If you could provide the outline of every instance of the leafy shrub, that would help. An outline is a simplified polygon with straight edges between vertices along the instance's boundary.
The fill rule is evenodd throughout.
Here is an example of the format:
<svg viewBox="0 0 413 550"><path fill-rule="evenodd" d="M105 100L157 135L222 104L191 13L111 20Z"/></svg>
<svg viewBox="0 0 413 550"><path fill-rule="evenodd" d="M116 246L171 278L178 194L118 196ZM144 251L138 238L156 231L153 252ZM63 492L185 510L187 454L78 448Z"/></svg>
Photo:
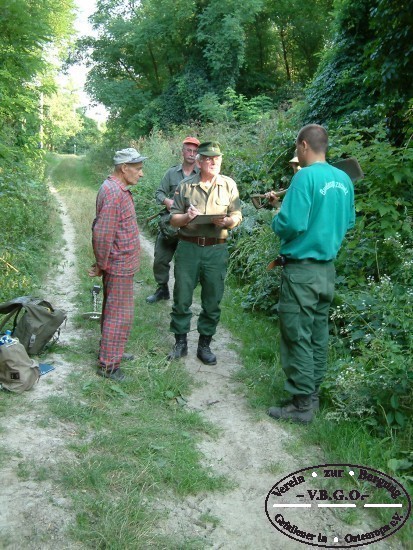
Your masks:
<svg viewBox="0 0 413 550"><path fill-rule="evenodd" d="M364 290L349 291L338 298L339 303L333 311L331 318L335 326L335 335L332 342L339 357L333 364L327 375L324 386L335 407L335 412L330 415L335 418L363 417L364 421L376 428L386 426L396 429L405 427L407 420L411 420L413 409L413 338L410 330L413 325L413 301L412 248L403 248L402 243L398 243L399 260L400 266L394 282L390 276L384 275L376 282L372 277Z"/></svg>
<svg viewBox="0 0 413 550"><path fill-rule="evenodd" d="M278 240L270 228L269 221L272 215L270 211L252 211L252 206L247 206L243 209L244 213L250 209L250 215L245 216L245 221L239 228L232 232L232 239L230 244L231 260L229 273L235 277L242 290L243 295L242 306L247 309L257 309L268 312L271 316L276 316L276 304L278 300L279 279L280 275L279 267L271 271L266 271L266 266L277 254Z"/></svg>
<svg viewBox="0 0 413 550"><path fill-rule="evenodd" d="M9 167L0 172L0 194L1 202L0 215L2 222L2 233L0 251L0 302L16 296L28 293L32 287L38 283L38 279L46 268L47 262L42 269L43 257L53 234L52 228L54 221L52 201L47 187L44 182L34 179L26 166L15 164L13 168ZM40 175L42 165L39 161Z"/></svg>

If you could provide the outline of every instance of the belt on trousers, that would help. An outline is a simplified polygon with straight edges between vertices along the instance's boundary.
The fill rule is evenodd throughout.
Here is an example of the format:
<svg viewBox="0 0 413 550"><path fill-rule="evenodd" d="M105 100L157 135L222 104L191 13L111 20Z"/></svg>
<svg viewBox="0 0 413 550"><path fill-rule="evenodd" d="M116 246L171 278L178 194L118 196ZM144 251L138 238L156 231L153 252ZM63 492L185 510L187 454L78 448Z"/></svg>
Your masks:
<svg viewBox="0 0 413 550"><path fill-rule="evenodd" d="M192 237L181 235L179 235L179 239L197 244L197 245L202 247L206 246L210 246L218 244L222 244L226 243L226 239L222 239L211 237L204 237L200 236L196 237Z"/></svg>
<svg viewBox="0 0 413 550"><path fill-rule="evenodd" d="M294 259L286 257L283 255L279 255L276 259L269 263L267 267L267 272L277 266L283 267L288 264L311 264L315 265L326 264L333 262L333 260L317 260L312 258L300 259Z"/></svg>
<svg viewBox="0 0 413 550"><path fill-rule="evenodd" d="M285 264L326 264L332 262L332 260L319 260L311 258L301 259L295 259L285 258Z"/></svg>

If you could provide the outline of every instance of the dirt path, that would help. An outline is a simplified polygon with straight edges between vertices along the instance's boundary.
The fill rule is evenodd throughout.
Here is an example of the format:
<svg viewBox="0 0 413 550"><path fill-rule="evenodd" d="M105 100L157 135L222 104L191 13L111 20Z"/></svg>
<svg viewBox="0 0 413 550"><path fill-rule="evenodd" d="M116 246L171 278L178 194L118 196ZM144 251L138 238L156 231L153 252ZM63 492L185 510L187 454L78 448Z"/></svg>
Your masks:
<svg viewBox="0 0 413 550"><path fill-rule="evenodd" d="M195 329L189 336L189 354L183 363L198 383L188 401L188 407L199 412L221 430L218 439L206 439L201 445L205 463L231 480L235 488L224 493L203 494L168 504L164 500L157 502L160 508L167 506L169 514L161 528L165 534L186 538L197 537L204 541L203 547L217 549L287 549L302 550L306 545L291 540L274 529L267 519L264 510L265 496L278 479L302 467L302 463L286 451L286 444L291 443L292 437L288 428L265 417L259 420L253 418L242 393L243 387L232 381L231 376L240 366L239 358L231 348L233 337L220 325L212 346L218 357L218 366L205 367L195 357L197 337ZM66 528L73 520L70 504L46 473L63 458L71 458L66 446L74 435L70 428L44 417L41 402L49 396L65 395L65 379L72 367L58 355L48 354L47 361L56 367L55 371L43 377L33 391L25 393L24 398L30 405L31 414L19 414L9 419L2 435L4 447L10 451L10 457L3 463L0 473L0 547L9 550L41 550L82 548L64 538ZM79 335L71 322L75 309L76 278L73 229L61 199L56 195L60 204L66 242L60 267L45 285L45 293L55 305L67 310L69 320L62 331L61 342L71 345ZM313 533L329 531L337 522L329 511L313 514ZM35 465L44 464L44 474L41 479L25 478L22 468L31 463ZM142 242L143 252L153 257L153 245L143 237ZM279 463L281 474L276 477L269 473L269 465ZM288 516L300 522L300 512ZM194 304L194 323L200 306ZM387 544L383 546L376 544L375 548L398 548ZM320 462L309 458L307 466Z"/></svg>
<svg viewBox="0 0 413 550"><path fill-rule="evenodd" d="M65 395L65 380L71 369L71 365L65 362L60 355L49 353L45 360L54 366L55 370L41 377L39 383L30 391L18 397L24 399L22 406L23 413L7 418L7 423L2 434L2 445L11 453L0 469L0 547L10 550L28 549L33 550L70 549L79 547L72 543L68 543L65 537L66 527L73 521L70 504L50 478L49 472L64 456L69 457L67 445L73 435L69 426L57 425L43 413L45 407L41 402L51 395ZM43 295L55 306L66 310L68 316L66 324L62 327L60 342L71 345L79 336L71 321L75 312L74 302L77 282L75 263L74 231L65 207L56 191L52 189L60 206L60 212L64 230L64 239L66 244L62 251L62 262L45 283ZM43 472L40 479L33 479L33 471L26 471L30 463L35 471Z"/></svg>

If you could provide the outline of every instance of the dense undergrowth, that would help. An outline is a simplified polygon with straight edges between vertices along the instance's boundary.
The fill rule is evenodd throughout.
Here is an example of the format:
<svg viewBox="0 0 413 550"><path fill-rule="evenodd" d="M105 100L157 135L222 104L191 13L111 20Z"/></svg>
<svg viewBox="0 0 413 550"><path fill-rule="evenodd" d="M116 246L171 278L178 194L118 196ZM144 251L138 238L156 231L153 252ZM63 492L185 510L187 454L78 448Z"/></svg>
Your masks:
<svg viewBox="0 0 413 550"><path fill-rule="evenodd" d="M40 156L36 162L5 164L0 167L0 212L1 228L0 251L0 301L32 292L41 279L46 270L52 269L54 263L50 254L50 246L59 233L53 229L59 221L51 196L43 177L43 162Z"/></svg>

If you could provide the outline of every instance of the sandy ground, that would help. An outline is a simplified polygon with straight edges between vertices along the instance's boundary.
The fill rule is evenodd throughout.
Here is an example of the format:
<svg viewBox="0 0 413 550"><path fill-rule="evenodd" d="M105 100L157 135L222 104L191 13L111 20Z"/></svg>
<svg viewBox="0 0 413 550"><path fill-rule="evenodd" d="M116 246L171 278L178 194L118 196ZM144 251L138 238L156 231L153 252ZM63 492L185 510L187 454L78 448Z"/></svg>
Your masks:
<svg viewBox="0 0 413 550"><path fill-rule="evenodd" d="M287 450L294 441L289 426L264 417L257 420L248 408L243 393L243 388L230 377L240 366L240 360L232 346L235 338L220 326L211 346L218 358L218 366L206 367L195 357L197 338L196 330L189 334L189 356L182 361L197 383L188 401L188 407L199 412L221 431L217 439L205 439L201 445L205 463L218 473L223 474L233 483L234 489L219 493L202 494L182 500L164 499L156 504L159 509L167 507L168 514L160 529L162 533L183 539L196 538L201 540L204 548L249 550L298 549L312 546L294 541L277 531L269 522L265 513L265 498L272 486L281 478L302 467L320 463L320 450L308 448L308 458L292 456ZM65 379L72 367L59 356L48 354L47 361L56 367L55 371L44 376L33 390L24 394L24 399L33 404L31 416L17 415L3 423L2 444L11 452L0 468L0 535L0 547L9 550L41 550L82 548L66 538L65 530L73 520L70 503L47 476L47 470L61 459L70 457L67 445L74 436L69 426L50 427L36 405L50 395L65 394ZM68 312L68 321L61 334L61 341L70 344L79 336L71 323L74 306L76 282L73 229L63 203L57 194L65 231L66 246L61 266L45 286L51 302ZM348 532L348 527L338 521L330 511L315 510L311 517L312 533ZM42 480L33 480L29 474L26 479L21 470L23 464L44 462L46 474ZM401 548L391 538L386 542L373 544L375 549ZM289 520L302 524L303 511L289 512ZM142 237L142 251L152 256L153 245ZM280 475L269 474L270 464L279 464ZM200 306L194 304L194 323ZM362 525L356 530L365 531L368 526Z"/></svg>

